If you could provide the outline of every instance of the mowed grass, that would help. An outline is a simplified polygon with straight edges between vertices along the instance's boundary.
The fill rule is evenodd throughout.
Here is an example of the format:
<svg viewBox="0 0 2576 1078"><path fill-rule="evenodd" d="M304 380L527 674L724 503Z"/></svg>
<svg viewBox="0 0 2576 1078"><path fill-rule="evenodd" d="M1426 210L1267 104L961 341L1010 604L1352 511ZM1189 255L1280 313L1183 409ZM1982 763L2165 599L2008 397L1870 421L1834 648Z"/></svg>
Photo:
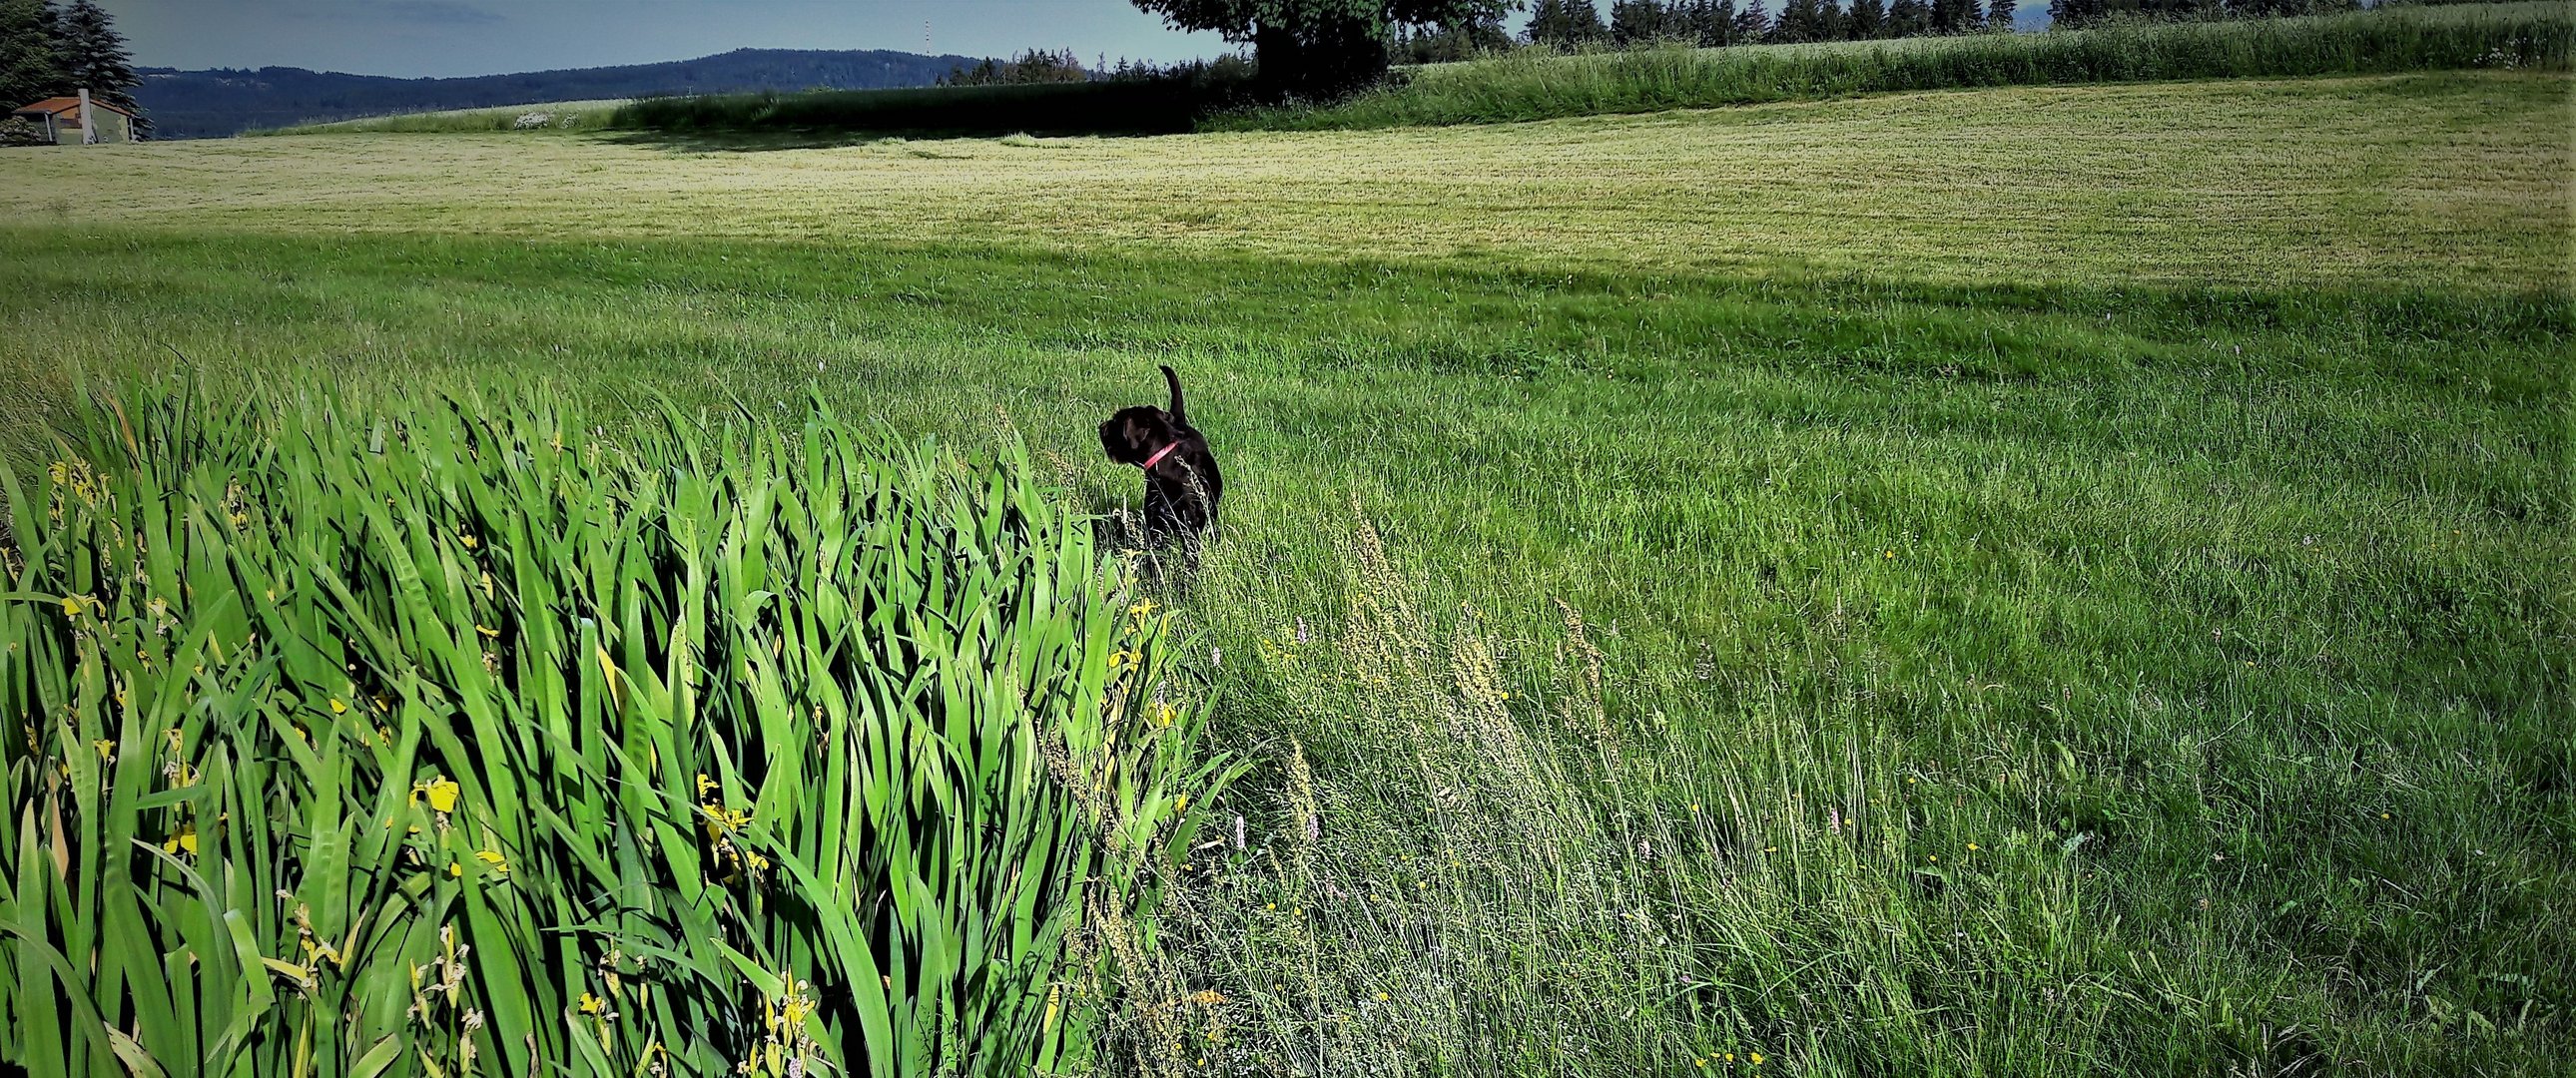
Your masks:
<svg viewBox="0 0 2576 1078"><path fill-rule="evenodd" d="M34 468L66 378L163 362L336 375L348 388L524 374L613 406L642 392L793 419L810 384L853 413L966 447L1022 436L1080 505L1116 511L1138 480L1098 459L1091 427L1113 405L1156 399L1155 362L1179 367L1228 470L1227 529L1198 572L1164 591L1198 669L1220 679L1212 741L1263 760L1213 811L1245 822L1195 861L1128 1007L1121 1070L1139 1073L2545 1073L2566 1070L2576 984L2576 750L2569 746L2568 79L2494 74L1986 92L1457 130L703 154L585 139L337 138L7 158L11 175L107 196L0 236L0 330L12 344L11 464Z"/></svg>
<svg viewBox="0 0 2576 1078"><path fill-rule="evenodd" d="M752 153L676 153L676 144L491 136L323 136L121 147L110 157L32 151L0 162L16 183L39 194L19 220L328 233L475 234L562 240L724 236L861 244L999 242L1071 252L1445 259L1456 265L1965 281L2522 288L2564 269L2571 113L2566 76L2499 71L2315 80L1951 92L1475 129L1053 140L940 140Z"/></svg>

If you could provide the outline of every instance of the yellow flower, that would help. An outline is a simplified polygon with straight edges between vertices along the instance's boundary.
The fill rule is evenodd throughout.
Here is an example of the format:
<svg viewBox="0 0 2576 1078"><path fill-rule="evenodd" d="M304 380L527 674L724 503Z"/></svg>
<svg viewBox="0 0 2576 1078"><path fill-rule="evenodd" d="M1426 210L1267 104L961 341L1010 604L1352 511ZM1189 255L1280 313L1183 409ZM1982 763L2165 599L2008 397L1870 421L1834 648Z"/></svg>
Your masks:
<svg viewBox="0 0 2576 1078"><path fill-rule="evenodd" d="M489 638L497 638L500 634L498 630L484 626L478 623L475 627L477 632Z"/></svg>
<svg viewBox="0 0 2576 1078"><path fill-rule="evenodd" d="M479 539L475 536L470 534L466 534L461 537L464 545L469 549L476 549L479 545Z"/></svg>
<svg viewBox="0 0 2576 1078"><path fill-rule="evenodd" d="M1150 614L1158 607L1152 600L1146 599L1130 607L1130 613L1141 618Z"/></svg>
<svg viewBox="0 0 2576 1078"><path fill-rule="evenodd" d="M603 1012L605 1007L605 1001L585 990L581 995L579 1005L581 1013L590 1014L597 1014Z"/></svg>
<svg viewBox="0 0 2576 1078"><path fill-rule="evenodd" d="M1701 805L1697 803L1693 803L1690 807L1690 812L1697 813L1701 811Z"/></svg>
<svg viewBox="0 0 2576 1078"><path fill-rule="evenodd" d="M331 710L335 715L341 714L345 714L348 709L347 704L338 698L332 698L327 702Z"/></svg>
<svg viewBox="0 0 2576 1078"><path fill-rule="evenodd" d="M93 746L103 761L111 759L117 743L111 740L101 739L93 742Z"/></svg>
<svg viewBox="0 0 2576 1078"><path fill-rule="evenodd" d="M1375 994L1375 999L1380 1002L1385 1002L1391 998L1387 992L1381 991Z"/></svg>
<svg viewBox="0 0 2576 1078"><path fill-rule="evenodd" d="M1212 1006L1226 1002L1226 997L1214 990L1202 990L1189 997L1190 1002L1206 1006ZM1211 1034L1211 1039L1216 1035Z"/></svg>
<svg viewBox="0 0 2576 1078"><path fill-rule="evenodd" d="M1884 557L1887 559L1893 559L1895 555L1892 549L1884 551Z"/></svg>
<svg viewBox="0 0 2576 1078"><path fill-rule="evenodd" d="M698 773L696 777L696 785L698 796L702 799L718 787L718 783L705 773Z"/></svg>
<svg viewBox="0 0 2576 1078"><path fill-rule="evenodd" d="M181 829L175 836L165 842L163 847L166 853L176 853L184 849L186 853L193 856L199 852L199 840L197 830L192 820L182 824Z"/></svg>
<svg viewBox="0 0 2576 1078"><path fill-rule="evenodd" d="M433 810L443 813L453 812L462 789L456 781L442 777L430 782L423 788Z"/></svg>
<svg viewBox="0 0 2576 1078"><path fill-rule="evenodd" d="M476 857L481 860L493 866L497 874L506 875L510 873L510 868L503 854L496 851L485 850L477 852Z"/></svg>
<svg viewBox="0 0 2576 1078"><path fill-rule="evenodd" d="M77 598L66 596L62 601L62 608L66 616L76 616L81 612L82 606Z"/></svg>
<svg viewBox="0 0 2576 1078"><path fill-rule="evenodd" d="M1749 1053L1750 1062L1754 1065L1758 1066L1763 1063L1764 1057L1758 1052Z"/></svg>
<svg viewBox="0 0 2576 1078"><path fill-rule="evenodd" d="M1970 851L1973 852L1979 851L1981 848L1977 843L1969 843L1966 848Z"/></svg>
<svg viewBox="0 0 2576 1078"><path fill-rule="evenodd" d="M1724 1061L1728 1063L1734 1062L1736 1057L1731 1051L1723 1054Z"/></svg>
<svg viewBox="0 0 2576 1078"><path fill-rule="evenodd" d="M1186 812L1189 802L1189 798L1187 794L1182 794L1177 798L1176 805L1176 811Z"/></svg>

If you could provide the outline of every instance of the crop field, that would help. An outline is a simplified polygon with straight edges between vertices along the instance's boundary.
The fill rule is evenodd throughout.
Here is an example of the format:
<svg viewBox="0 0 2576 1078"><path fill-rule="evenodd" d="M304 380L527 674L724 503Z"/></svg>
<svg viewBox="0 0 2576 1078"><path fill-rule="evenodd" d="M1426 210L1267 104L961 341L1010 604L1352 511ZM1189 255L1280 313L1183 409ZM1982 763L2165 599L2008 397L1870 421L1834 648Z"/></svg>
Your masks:
<svg viewBox="0 0 2576 1078"><path fill-rule="evenodd" d="M57 863L38 839L63 785L129 783L152 903L202 944L219 895L259 911L220 960L252 971L264 955L319 976L288 899L309 861L279 853L336 819L409 813L454 874L358 827L409 914L381 948L327 975L342 1007L283 972L264 991L291 1016L229 1038L215 1011L203 1045L319 1073L451 1073L467 1042L483 1067L522 1073L533 1053L583 1073L686 1069L784 1043L858 1074L1009 1058L1061 1071L1166 1074L2557 1074L2576 1066L2576 747L2569 359L2576 80L2536 70L1958 90L1531 123L1131 139L745 140L599 132L314 135L13 153L11 188L37 192L0 228L0 449L26 500L0 640L98 650L98 664L0 659L0 701L78 700L60 728L10 730L0 945L23 979L44 926L106 885ZM282 691L258 730L224 730L182 687L121 728L105 674L157 677L84 637L155 644L148 595L134 591L129 638L54 583L91 572L80 542L54 542L39 492L52 490L98 548L213 542L158 516L153 488L229 498L221 464L273 469L269 489L326 507L316 536L235 553L260 572L190 578L200 592L236 589L283 653L404 664L479 685L474 656L363 636L363 624L519 633L490 661L520 700L431 689L386 694L429 741L347 744L384 792L261 774L284 808L190 800L189 820L252 832L234 855L179 845L179 792L155 786L168 714L191 743L319 753L332 720ZM865 754L791 766L856 705L803 684L798 648L848 663L827 625L836 590L888 586L850 630L864 673L911 701L920 677L978 685L975 712L1117 743L1081 722L1115 701L1180 730L1116 769L1138 775L1109 817L1153 834L1152 858L1101 830L1096 853L1119 895L1075 914L1059 875L960 869L896 933L833 912L834 881L920 870L913 848L836 847L803 792L861 788ZM993 506L1133 507L1137 475L1100 458L1093 428L1114 406L1157 400L1168 362L1229 480L1223 530L1196 566L1095 566L1090 535L1036 510L1022 531L976 530ZM423 565L479 555L453 543L475 512L547 506L516 577L461 569L425 594L346 536L399 534L374 492L420 508ZM681 835L706 811L705 865L584 847L584 832L515 824L517 801L468 782L455 815L407 801L473 756L525 780L545 818ZM859 960L943 952L978 895L1034 903L1010 923L1068 945L1061 967L908 965L868 987ZM495 717L561 706L579 737L613 722L667 739L566 767L538 735L433 741L452 697ZM1009 599L1026 669L882 641L959 640L953 579ZM897 522L865 568L819 554L837 496ZM714 936L738 953L685 952L695 876L731 865ZM83 1064L188 1049L130 1007ZM960 776L1037 766L1016 726L980 727ZM101 995L185 960L123 947L87 982ZM125 461L128 519L56 460ZM532 957L504 972L443 953L435 924ZM1093 802L1055 797L1044 825L1092 857ZM868 484L835 486L815 444L887 455ZM195 388L129 390L115 409L80 388L185 366ZM600 904L662 926L657 975ZM938 812L852 809L873 835L934 826ZM696 727L674 721L695 653L712 685ZM175 867L231 859L231 889L186 884ZM9 1030L80 1025L0 997ZM937 737L932 720L895 708L875 737ZM464 971L442 1001L403 967ZM387 451L384 417L437 412ZM353 558L345 591L308 567Z"/></svg>

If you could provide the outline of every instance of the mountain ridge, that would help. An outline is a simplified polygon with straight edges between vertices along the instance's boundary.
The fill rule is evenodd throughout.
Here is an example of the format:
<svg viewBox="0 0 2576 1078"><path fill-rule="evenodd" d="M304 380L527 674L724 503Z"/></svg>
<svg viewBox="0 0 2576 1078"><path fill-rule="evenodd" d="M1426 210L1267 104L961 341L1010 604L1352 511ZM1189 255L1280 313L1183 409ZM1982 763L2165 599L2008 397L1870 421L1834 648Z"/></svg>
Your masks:
<svg viewBox="0 0 2576 1078"><path fill-rule="evenodd" d="M223 137L249 130L395 113L673 94L824 88L855 89L930 85L956 66L976 64L981 58L950 54L932 55L892 50L740 49L693 58L650 63L456 77L404 78L276 66L252 69L143 67L135 98L154 122L156 137L167 139Z"/></svg>

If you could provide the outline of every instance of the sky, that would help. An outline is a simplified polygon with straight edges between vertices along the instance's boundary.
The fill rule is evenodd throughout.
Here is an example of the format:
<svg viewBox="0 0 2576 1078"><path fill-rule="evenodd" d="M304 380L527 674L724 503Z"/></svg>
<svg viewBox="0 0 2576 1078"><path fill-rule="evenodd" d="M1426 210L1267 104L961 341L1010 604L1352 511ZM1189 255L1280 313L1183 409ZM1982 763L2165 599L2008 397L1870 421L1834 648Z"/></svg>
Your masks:
<svg viewBox="0 0 2576 1078"><path fill-rule="evenodd" d="M882 49L1004 57L1029 47L1070 48L1087 64L1101 57L1164 61L1211 55L1230 47L1214 34L1174 32L1126 0L99 0L127 39L138 65L182 68L286 66L398 77L446 77L676 60L743 48Z"/></svg>

